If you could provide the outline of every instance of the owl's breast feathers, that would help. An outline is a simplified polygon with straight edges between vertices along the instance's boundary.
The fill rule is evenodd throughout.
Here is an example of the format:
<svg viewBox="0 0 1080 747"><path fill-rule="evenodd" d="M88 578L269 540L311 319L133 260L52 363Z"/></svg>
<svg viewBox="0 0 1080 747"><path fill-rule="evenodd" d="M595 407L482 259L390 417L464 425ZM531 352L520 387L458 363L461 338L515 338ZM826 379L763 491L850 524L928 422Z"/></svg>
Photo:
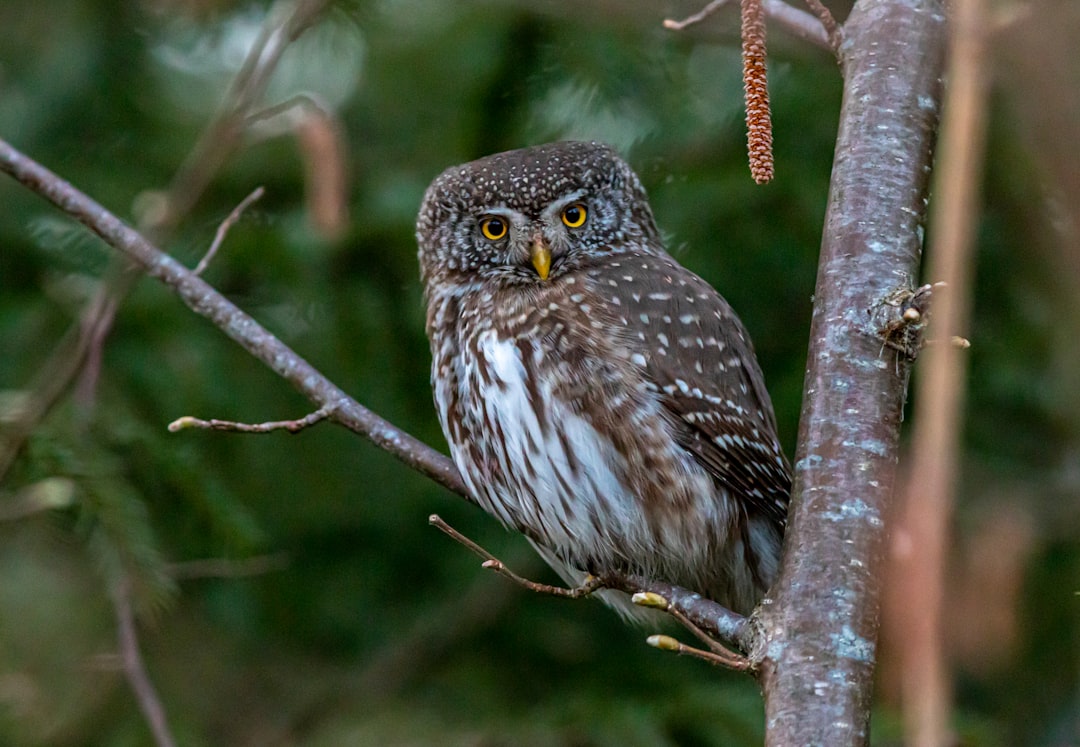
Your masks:
<svg viewBox="0 0 1080 747"><path fill-rule="evenodd" d="M773 530L751 527L748 516L775 527L780 536L789 486L787 466L776 439L771 407L744 331L727 304L711 287L663 255L626 256L530 287L450 295L432 304L429 323L450 324L455 333L443 336L434 356L433 378L439 410L456 461L474 495L489 512L552 550L559 560L586 569L621 567L706 589L710 579L694 578L686 569L701 565L700 555L755 544L746 532ZM710 589L714 598L746 599L733 576L729 589ZM753 575L761 588L771 567ZM687 552L688 536L699 550Z"/></svg>

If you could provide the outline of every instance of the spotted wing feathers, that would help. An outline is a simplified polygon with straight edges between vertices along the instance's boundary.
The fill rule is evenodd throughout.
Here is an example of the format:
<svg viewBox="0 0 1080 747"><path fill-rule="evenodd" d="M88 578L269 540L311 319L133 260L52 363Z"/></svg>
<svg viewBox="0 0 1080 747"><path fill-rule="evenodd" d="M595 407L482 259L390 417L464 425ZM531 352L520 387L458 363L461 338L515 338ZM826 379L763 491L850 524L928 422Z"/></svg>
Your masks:
<svg viewBox="0 0 1080 747"><path fill-rule="evenodd" d="M617 285L606 288L607 295L618 296L619 311L638 330L625 341L632 346L632 360L643 366L664 407L675 417L677 439L730 493L746 502L748 508L781 526L785 520L790 489L790 469L777 438L774 413L747 333L727 302L705 281L664 256L621 261L615 271L606 273L619 279Z"/></svg>

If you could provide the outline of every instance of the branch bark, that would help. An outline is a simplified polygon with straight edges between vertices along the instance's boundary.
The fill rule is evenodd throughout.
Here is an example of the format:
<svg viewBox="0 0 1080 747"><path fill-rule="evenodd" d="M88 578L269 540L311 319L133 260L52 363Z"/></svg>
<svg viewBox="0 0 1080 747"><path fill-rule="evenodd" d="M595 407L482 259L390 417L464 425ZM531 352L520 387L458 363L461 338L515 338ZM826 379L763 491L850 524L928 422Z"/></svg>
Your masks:
<svg viewBox="0 0 1080 747"><path fill-rule="evenodd" d="M302 358L200 278L161 250L98 203L49 170L24 155L0 138L0 169L80 222L132 261L146 273L169 286L191 310L211 321L227 335L319 406L333 408L332 418L395 456L409 466L462 496L471 499L460 476L450 459L385 420L355 401Z"/></svg>
<svg viewBox="0 0 1080 747"><path fill-rule="evenodd" d="M884 346L869 322L869 311L899 286L911 285L918 275L929 168L939 114L945 31L944 0L859 0L845 25L844 60L845 89L820 260L794 481L792 510L781 574L758 618L766 707L767 745L862 745L868 742L870 701L877 635L881 561L887 511L893 488L901 417L910 363Z"/></svg>

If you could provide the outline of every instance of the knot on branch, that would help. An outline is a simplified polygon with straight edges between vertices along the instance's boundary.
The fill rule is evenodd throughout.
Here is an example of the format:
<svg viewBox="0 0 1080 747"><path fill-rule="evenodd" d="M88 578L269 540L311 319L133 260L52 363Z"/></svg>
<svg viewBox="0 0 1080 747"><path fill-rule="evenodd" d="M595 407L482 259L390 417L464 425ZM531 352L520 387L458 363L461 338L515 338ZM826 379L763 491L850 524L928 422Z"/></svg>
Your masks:
<svg viewBox="0 0 1080 747"><path fill-rule="evenodd" d="M909 359L914 360L925 343L925 331L928 324L934 293L942 291L947 285L943 281L914 288L905 286L891 291L867 310L875 334L881 339L883 346L896 350ZM959 347L969 347L970 343L962 338L956 338L950 342Z"/></svg>

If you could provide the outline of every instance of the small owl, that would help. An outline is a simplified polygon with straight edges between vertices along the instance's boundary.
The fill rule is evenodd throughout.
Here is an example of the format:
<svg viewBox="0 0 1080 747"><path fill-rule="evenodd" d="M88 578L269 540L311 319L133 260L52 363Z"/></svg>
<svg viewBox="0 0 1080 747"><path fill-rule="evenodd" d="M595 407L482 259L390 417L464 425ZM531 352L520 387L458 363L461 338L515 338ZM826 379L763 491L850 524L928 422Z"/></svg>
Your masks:
<svg viewBox="0 0 1080 747"><path fill-rule="evenodd" d="M776 575L790 489L790 470L777 438L774 414L748 334L728 303L706 282L677 263L664 249L644 188L631 168L608 146L593 142L561 142L494 155L446 170L428 188L417 221L419 259L427 306L427 331L433 355L432 382L438 415L454 461L475 501L505 525L525 534L544 558L570 583L579 583L587 573L628 572L683 586L741 613L749 613ZM605 600L625 612L633 609L625 595L606 591Z"/></svg>

